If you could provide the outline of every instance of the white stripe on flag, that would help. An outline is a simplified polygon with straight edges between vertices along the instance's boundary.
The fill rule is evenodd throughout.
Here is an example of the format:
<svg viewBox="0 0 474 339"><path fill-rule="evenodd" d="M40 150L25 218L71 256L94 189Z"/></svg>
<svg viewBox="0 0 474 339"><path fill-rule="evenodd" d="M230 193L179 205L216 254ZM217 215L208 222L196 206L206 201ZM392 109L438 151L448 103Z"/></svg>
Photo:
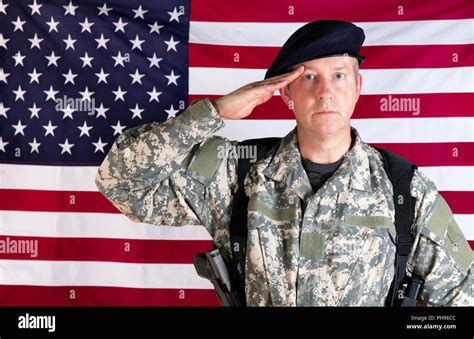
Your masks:
<svg viewBox="0 0 474 339"><path fill-rule="evenodd" d="M474 166L448 166L446 167L420 167L420 170L427 174L430 179L433 180L439 191L474 191L474 182L473 178ZM45 177L38 178L33 175L37 175L38 172L31 173L33 177L25 177L23 181L13 181L19 177L15 172L13 167L10 167L11 171L7 174L8 182L8 187L0 187L0 188L17 189L28 189L28 183L35 181L36 189L43 190L70 191L70 188L59 185L51 185L49 177L54 175L51 170ZM80 181L73 184L81 186L81 191L88 188L92 191L97 189L88 181L86 176L93 177L96 171L89 168L87 173L82 173L83 177L82 186ZM77 171L87 172L85 170L74 167L68 167L68 173L62 173L66 179L68 175Z"/></svg>
<svg viewBox="0 0 474 339"><path fill-rule="evenodd" d="M473 241L474 239L474 215L468 214L455 214L454 217L455 221L457 222L461 229L466 239L469 240Z"/></svg>
<svg viewBox="0 0 474 339"><path fill-rule="evenodd" d="M467 44L474 42L473 27L474 19L459 19L455 20L428 20L412 21L370 22L354 23L365 30L366 40L363 46L408 45L422 45ZM271 23L237 22L224 23L220 22L202 22L190 21L190 43L241 46L281 47L290 35L305 23Z"/></svg>
<svg viewBox="0 0 474 339"><path fill-rule="evenodd" d="M92 167L88 166L80 167L82 166L50 166L28 165L3 164L0 168L0 189L46 190L71 191L98 191L95 182L95 178L98 168L97 166Z"/></svg>
<svg viewBox="0 0 474 339"><path fill-rule="evenodd" d="M212 240L206 229L202 226L159 226L141 223L134 223L125 216L121 214L97 213L75 213L71 212L63 213L39 212L17 211L0 211L0 234L14 236L74 238L105 238L126 239L159 240Z"/></svg>
<svg viewBox="0 0 474 339"><path fill-rule="evenodd" d="M210 282L198 276L192 264L140 264L105 262L67 261L15 260L3 260L1 264L0 285L7 285L63 286L97 286L143 288L168 288L177 289L181 288L200 289L213 289Z"/></svg>
<svg viewBox="0 0 474 339"><path fill-rule="evenodd" d="M377 119L355 119L351 120L351 124L356 128L365 142L372 143L426 143L449 142L474 142L474 117L449 117L447 118L399 118Z"/></svg>
<svg viewBox="0 0 474 339"><path fill-rule="evenodd" d="M399 69L362 69L360 72L364 78L362 89L362 94L411 94L434 93L470 93L474 91L474 67L455 67L453 68L421 68ZM264 79L265 69L219 68L207 67L189 67L189 94L194 95L223 95L231 92L238 88L250 83ZM280 95L276 91L274 95Z"/></svg>
<svg viewBox="0 0 474 339"><path fill-rule="evenodd" d="M470 166L439 166L437 167L419 167L419 170L423 173L435 183L439 191L474 191L474 167Z"/></svg>
<svg viewBox="0 0 474 339"><path fill-rule="evenodd" d="M359 132L364 141L370 143L426 143L449 142L474 142L474 118L470 117L457 117L455 118L401 118L379 119L354 119L350 122ZM231 140L241 140L274 136L280 137L285 135L294 128L296 124L295 120L226 120L223 128L216 133Z"/></svg>
<svg viewBox="0 0 474 339"><path fill-rule="evenodd" d="M289 133L296 125L296 120L225 120L225 125L222 129L218 130L215 134L226 138L230 140L236 140L240 141L248 139L270 137L282 137Z"/></svg>
<svg viewBox="0 0 474 339"><path fill-rule="evenodd" d="M156 226L127 222L127 218L122 215L99 214L89 213L64 213L0 211L0 218L1 222L0 227L1 235L6 236L44 237L57 238L97 238L120 239L163 240L212 240L203 226L184 226L180 227L164 226ZM467 239L474 240L474 214L455 214L454 218L458 223Z"/></svg>

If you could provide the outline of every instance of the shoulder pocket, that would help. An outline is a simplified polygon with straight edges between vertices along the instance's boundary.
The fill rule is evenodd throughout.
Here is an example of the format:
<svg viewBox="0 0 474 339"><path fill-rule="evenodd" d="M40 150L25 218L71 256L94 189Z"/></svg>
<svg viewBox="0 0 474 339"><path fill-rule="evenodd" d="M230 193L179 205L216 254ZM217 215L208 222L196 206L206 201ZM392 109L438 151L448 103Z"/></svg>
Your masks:
<svg viewBox="0 0 474 339"><path fill-rule="evenodd" d="M453 218L448 227L447 231L447 235L445 240L444 247L448 253L462 271L465 272L468 270L472 263L473 259L473 252L465 238L462 232L454 219Z"/></svg>
<svg viewBox="0 0 474 339"><path fill-rule="evenodd" d="M186 174L206 186L211 182L216 172L221 161L226 157L225 150L227 141L222 138L214 137L203 142L192 158L186 171Z"/></svg>

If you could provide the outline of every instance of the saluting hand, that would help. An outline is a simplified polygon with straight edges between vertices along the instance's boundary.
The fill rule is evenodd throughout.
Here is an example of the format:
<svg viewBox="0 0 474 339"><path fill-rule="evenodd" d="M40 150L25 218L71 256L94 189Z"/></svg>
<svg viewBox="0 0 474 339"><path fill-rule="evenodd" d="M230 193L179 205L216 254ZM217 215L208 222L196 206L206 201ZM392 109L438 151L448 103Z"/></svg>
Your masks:
<svg viewBox="0 0 474 339"><path fill-rule="evenodd" d="M213 104L222 118L227 119L242 119L249 115L255 107L266 102L272 97L274 92L293 82L296 79L304 72L304 66L301 66L290 72L264 80L251 83L244 86L228 94L213 101Z"/></svg>

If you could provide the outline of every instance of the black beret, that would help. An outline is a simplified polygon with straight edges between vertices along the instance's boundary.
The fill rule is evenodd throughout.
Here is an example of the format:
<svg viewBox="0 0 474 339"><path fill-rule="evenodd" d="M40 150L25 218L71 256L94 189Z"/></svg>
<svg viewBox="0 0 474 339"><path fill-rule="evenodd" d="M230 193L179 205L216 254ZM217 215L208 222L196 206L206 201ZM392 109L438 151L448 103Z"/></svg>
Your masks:
<svg viewBox="0 0 474 339"><path fill-rule="evenodd" d="M360 65L363 61L364 57L359 55L361 47L365 39L364 31L359 27L349 22L333 20L322 20L308 23L300 28L292 34L282 47L269 68L265 75L265 79L286 73L290 66L309 60L339 55L348 55L357 58Z"/></svg>

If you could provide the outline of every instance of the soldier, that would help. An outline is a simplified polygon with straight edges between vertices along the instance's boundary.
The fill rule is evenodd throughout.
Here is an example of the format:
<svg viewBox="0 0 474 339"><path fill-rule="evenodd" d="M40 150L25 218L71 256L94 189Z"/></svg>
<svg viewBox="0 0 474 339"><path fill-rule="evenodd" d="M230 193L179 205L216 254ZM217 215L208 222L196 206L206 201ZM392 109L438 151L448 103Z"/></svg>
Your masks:
<svg viewBox="0 0 474 339"><path fill-rule="evenodd" d="M249 115L256 106L268 101L277 89L295 115L297 127L286 136L272 152L252 166L245 180L245 191L248 198L248 232L245 271L245 289L247 306L330 306L337 305L384 306L394 275L394 263L396 256L396 239L393 188L385 170L380 152L363 142L357 131L350 126L350 118L360 94L363 79L357 69L364 58L358 54L365 37L362 29L348 22L334 21L315 21L300 28L285 43L267 72L264 80L249 84L212 102L207 99L195 102L182 114L163 123L152 123L129 129L119 136L98 170L96 183L100 191L123 213L134 221L160 225L204 225L211 235L214 243L225 258L230 259L229 224L232 200L237 188L237 158L218 152L236 146L237 142L214 136L215 132L224 126L224 119L241 119ZM472 251L453 217L452 212L431 180L416 170L411 183L410 193L417 200L411 231L415 241L408 258L407 275L423 278L424 284L416 301L418 305L473 305Z"/></svg>

